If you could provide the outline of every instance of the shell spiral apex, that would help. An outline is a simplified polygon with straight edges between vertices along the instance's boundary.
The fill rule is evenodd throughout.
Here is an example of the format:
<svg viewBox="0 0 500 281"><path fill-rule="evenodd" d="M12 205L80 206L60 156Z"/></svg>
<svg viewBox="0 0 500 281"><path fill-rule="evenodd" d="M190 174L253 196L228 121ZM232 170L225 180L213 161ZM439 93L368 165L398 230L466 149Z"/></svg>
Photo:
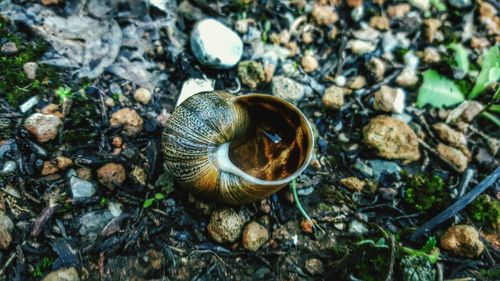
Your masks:
<svg viewBox="0 0 500 281"><path fill-rule="evenodd" d="M179 184L200 198L230 204L250 203L266 197L278 191L306 168L312 156L313 146L313 137L311 128L305 116L293 105L277 97L261 94L250 94L236 97L224 91L198 93L189 98L176 108L167 122L163 132L162 144L167 170Z"/></svg>

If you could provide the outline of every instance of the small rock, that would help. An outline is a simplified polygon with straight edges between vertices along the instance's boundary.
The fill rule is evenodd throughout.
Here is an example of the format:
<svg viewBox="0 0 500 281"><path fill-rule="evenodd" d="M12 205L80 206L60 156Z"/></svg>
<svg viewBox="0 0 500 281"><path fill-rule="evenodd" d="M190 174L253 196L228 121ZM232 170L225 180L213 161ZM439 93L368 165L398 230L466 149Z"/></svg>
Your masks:
<svg viewBox="0 0 500 281"><path fill-rule="evenodd" d="M470 47L479 51L479 53L482 53L482 49L483 50L490 47L491 45L491 44L488 39L484 37L480 37L472 36L470 42Z"/></svg>
<svg viewBox="0 0 500 281"><path fill-rule="evenodd" d="M86 198L93 196L95 194L96 190L93 183L89 182L90 181L83 180L73 176L70 180L70 185L72 196L73 199Z"/></svg>
<svg viewBox="0 0 500 281"><path fill-rule="evenodd" d="M385 62L379 58L373 57L366 65L366 67L376 81L379 81L383 79L387 67Z"/></svg>
<svg viewBox="0 0 500 281"><path fill-rule="evenodd" d="M50 161L45 161L43 164L43 166L40 174L43 176L45 176L57 173L58 171L57 165L56 165Z"/></svg>
<svg viewBox="0 0 500 281"><path fill-rule="evenodd" d="M319 66L318 62L314 56L310 55L305 55L307 56L302 57L301 62L302 67L304 71L304 72L309 73L315 71L318 67Z"/></svg>
<svg viewBox="0 0 500 281"><path fill-rule="evenodd" d="M397 85L406 88L413 88L415 87L419 80L418 76L415 70L405 67L401 73L396 77L395 81Z"/></svg>
<svg viewBox="0 0 500 281"><path fill-rule="evenodd" d="M8 248L12 240L12 233L14 229L14 225L12 221L4 212L0 210L0 249L4 249L3 250Z"/></svg>
<svg viewBox="0 0 500 281"><path fill-rule="evenodd" d="M16 163L15 161L11 161L9 160L4 163L2 170L2 174L7 175L15 172L16 170Z"/></svg>
<svg viewBox="0 0 500 281"><path fill-rule="evenodd" d="M317 24L322 25L330 25L334 23L338 20L338 16L333 7L334 6L327 5L323 5L315 4L313 7L312 14L311 12L312 17Z"/></svg>
<svg viewBox="0 0 500 281"><path fill-rule="evenodd" d="M357 90L362 88L365 87L366 83L366 79L364 76L360 75L359 75L349 79L347 82L347 87L354 90Z"/></svg>
<svg viewBox="0 0 500 281"><path fill-rule="evenodd" d="M419 59L412 51L408 51L403 57L404 62L406 66L410 69L415 70L418 68L419 63Z"/></svg>
<svg viewBox="0 0 500 281"><path fill-rule="evenodd" d="M59 2L59 0L41 0L41 3L45 6L58 4Z"/></svg>
<svg viewBox="0 0 500 281"><path fill-rule="evenodd" d="M134 100L144 105L148 104L151 100L152 96L152 94L148 89L144 88L140 87L142 88L138 88L134 93Z"/></svg>
<svg viewBox="0 0 500 281"><path fill-rule="evenodd" d="M234 27L237 32L241 34L245 34L248 32L249 28L249 20L247 19L240 19L242 20L237 20ZM189 1L184 1L187 2Z"/></svg>
<svg viewBox="0 0 500 281"><path fill-rule="evenodd" d="M33 80L36 78L36 72L38 68L38 64L34 62L28 62L23 64L23 69L25 73L27 78Z"/></svg>
<svg viewBox="0 0 500 281"><path fill-rule="evenodd" d="M56 158L57 168L60 170L64 170L73 165L73 161L69 158L64 156L59 156Z"/></svg>
<svg viewBox="0 0 500 281"><path fill-rule="evenodd" d="M242 232L244 225L244 221L240 215L231 208L224 208L215 211L212 213L210 221L207 227L208 232L212 239L218 243L223 243L234 242L238 240Z"/></svg>
<svg viewBox="0 0 500 281"><path fill-rule="evenodd" d="M252 89L254 89L258 87L260 83L264 82L265 78L264 67L260 62L247 60L248 61L243 61L238 64L238 75L242 83Z"/></svg>
<svg viewBox="0 0 500 281"><path fill-rule="evenodd" d="M251 222L246 225L243 231L242 238L243 247L250 251L257 251L269 238L268 229L256 222Z"/></svg>
<svg viewBox="0 0 500 281"><path fill-rule="evenodd" d="M446 124L447 123L439 122L441 123L437 123L432 126L437 135L440 139L453 146L458 148L463 147L467 145L467 141L466 136L462 133L458 131L455 130Z"/></svg>
<svg viewBox="0 0 500 281"><path fill-rule="evenodd" d="M402 4L392 5L387 8L387 14L392 18L401 18L405 16L411 10L411 6L408 4L404 3Z"/></svg>
<svg viewBox="0 0 500 281"><path fill-rule="evenodd" d="M300 227L301 225L301 230L305 233L312 234L314 230L314 225L316 222L317 221L313 219L311 220L303 219L301 222Z"/></svg>
<svg viewBox="0 0 500 281"><path fill-rule="evenodd" d="M402 113L404 111L405 95L403 90L399 88L393 88L383 85L374 95L374 109L386 112Z"/></svg>
<svg viewBox="0 0 500 281"><path fill-rule="evenodd" d="M69 267L71 268L63 268L56 271L54 271L48 274L42 281L79 281L80 279L77 270L73 267Z"/></svg>
<svg viewBox="0 0 500 281"><path fill-rule="evenodd" d="M225 69L235 66L239 61L243 53L243 43L240 37L233 31L218 21L210 18L199 21L196 25L195 25L191 34L190 44L193 54L201 64L216 68Z"/></svg>
<svg viewBox="0 0 500 281"><path fill-rule="evenodd" d="M344 185L346 187L352 191L357 192L361 192L363 189L365 185L365 183L364 181L359 179L356 177L348 177L340 180L340 184Z"/></svg>
<svg viewBox="0 0 500 281"><path fill-rule="evenodd" d="M183 101L192 96L198 93L203 92L209 92L214 90L215 82L214 80L208 79L190 78L184 82L181 91L177 101L176 106L179 106Z"/></svg>
<svg viewBox="0 0 500 281"><path fill-rule="evenodd" d="M365 13L364 12L364 6L360 6L352 9L350 15L353 21L355 22L359 22L363 18Z"/></svg>
<svg viewBox="0 0 500 281"><path fill-rule="evenodd" d="M381 175L385 173L386 174L398 174L401 170L401 168L398 164L393 161L389 161L377 159L367 161L372 169L374 178L378 181Z"/></svg>
<svg viewBox="0 0 500 281"><path fill-rule="evenodd" d="M387 17L383 16L372 16L370 19L369 24L371 27L376 29L384 31L389 29L389 21Z"/></svg>
<svg viewBox="0 0 500 281"><path fill-rule="evenodd" d="M107 97L104 102L107 107L112 108L115 106L115 102L111 97Z"/></svg>
<svg viewBox="0 0 500 281"><path fill-rule="evenodd" d="M77 177L83 180L87 180L87 181L92 179L92 170L88 168L84 167L81 167L76 170Z"/></svg>
<svg viewBox="0 0 500 281"><path fill-rule="evenodd" d="M283 76L276 76L272 78L272 92L275 96L294 102L301 100L305 94L305 89L303 85L297 82L290 78Z"/></svg>
<svg viewBox="0 0 500 281"><path fill-rule="evenodd" d="M368 232L368 228L365 225L365 224L357 220L354 220L350 222L348 226L348 232L355 235L360 236Z"/></svg>
<svg viewBox="0 0 500 281"><path fill-rule="evenodd" d="M39 96L34 96L30 98L22 104L19 107L22 113L25 113L32 109L34 106L38 104L40 100Z"/></svg>
<svg viewBox="0 0 500 281"><path fill-rule="evenodd" d="M440 240L440 244L442 249L448 250L454 254L460 256L472 258L475 258L480 256L484 249L484 245L479 238L479 234L477 230L473 227L468 225L456 225L449 228L443 235Z"/></svg>
<svg viewBox="0 0 500 281"><path fill-rule="evenodd" d="M126 177L126 173L125 169L122 164L112 163L108 163L98 169L97 172L98 179L100 183L109 188L112 189L121 185L125 181Z"/></svg>
<svg viewBox="0 0 500 281"><path fill-rule="evenodd" d="M344 87L346 85L347 81L346 77L342 75L339 75L335 77L334 82L337 86L342 87Z"/></svg>
<svg viewBox="0 0 500 281"><path fill-rule="evenodd" d="M424 54L422 58L424 62L429 63L437 63L441 61L441 57L437 49L432 47L426 47L424 50Z"/></svg>
<svg viewBox="0 0 500 281"><path fill-rule="evenodd" d="M128 108L124 108L117 111L112 114L110 120L110 124L112 127L119 126L124 126L124 134L130 136L134 136L142 131L143 127L143 120L135 110Z"/></svg>
<svg viewBox="0 0 500 281"><path fill-rule="evenodd" d="M327 109L332 110L339 110L344 104L344 96L345 94L344 89L341 88L336 86L330 86L329 88L325 89L322 99L323 104Z"/></svg>
<svg viewBox="0 0 500 281"><path fill-rule="evenodd" d="M306 260L305 265L305 267L306 271L312 275L319 275L323 274L324 271L322 262L318 259L314 258L313 258Z"/></svg>
<svg viewBox="0 0 500 281"><path fill-rule="evenodd" d="M369 147L374 148L378 156L388 159L400 159L407 163L420 159L420 155L418 138L414 131L404 122L387 116L381 115L372 119L363 129L363 133L364 141Z"/></svg>
<svg viewBox="0 0 500 281"><path fill-rule="evenodd" d="M410 0L410 3L415 7L423 11L428 11L430 7L430 1L428 0Z"/></svg>
<svg viewBox="0 0 500 281"><path fill-rule="evenodd" d="M365 41L356 39L352 39L348 42L348 46L354 54L361 55L375 51L376 47L376 45L370 42Z"/></svg>
<svg viewBox="0 0 500 281"><path fill-rule="evenodd" d="M471 6L472 5L472 1L470 0L448 0L449 4L454 7L460 9L466 8Z"/></svg>
<svg viewBox="0 0 500 281"><path fill-rule="evenodd" d="M441 21L438 19L429 18L429 19L424 20L425 30L425 34L429 43L431 43L436 39L443 36L437 33L439 33L439 29L441 26Z"/></svg>
<svg viewBox="0 0 500 281"><path fill-rule="evenodd" d="M395 189L391 188L379 188L378 191L379 195L384 199L387 200L391 200L396 197L398 193Z"/></svg>
<svg viewBox="0 0 500 281"><path fill-rule="evenodd" d="M477 115L483 111L484 107L480 102L474 101L466 101L467 103L460 117L463 121L468 123L472 122Z"/></svg>
<svg viewBox="0 0 500 281"><path fill-rule="evenodd" d="M18 52L18 49L15 43L13 42L8 42L4 44L3 44L0 50L3 54L9 55L14 54Z"/></svg>
<svg viewBox="0 0 500 281"><path fill-rule="evenodd" d="M459 172L464 172L467 167L469 160L465 154L460 150L450 146L440 143L439 143L437 147L437 151L440 156L444 159L451 163Z"/></svg>
<svg viewBox="0 0 500 281"><path fill-rule="evenodd" d="M24 123L24 127L30 132L39 143L44 143L48 141L52 140L56 138L58 133L58 129L62 124L60 119L53 115L47 115L39 113L34 113L26 119Z"/></svg>

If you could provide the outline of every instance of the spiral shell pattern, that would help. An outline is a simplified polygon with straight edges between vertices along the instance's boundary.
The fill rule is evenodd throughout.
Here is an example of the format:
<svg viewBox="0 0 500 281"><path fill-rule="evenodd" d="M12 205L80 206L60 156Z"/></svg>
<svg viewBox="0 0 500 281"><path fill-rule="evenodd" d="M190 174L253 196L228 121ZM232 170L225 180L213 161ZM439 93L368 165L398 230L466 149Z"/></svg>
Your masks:
<svg viewBox="0 0 500 281"><path fill-rule="evenodd" d="M276 192L306 167L311 157L313 143L311 129L304 116L291 104L272 96L256 94L236 97L226 92L215 91L196 94L189 98L176 108L167 122L163 134L163 151L167 170L179 184L201 199L212 200L229 204L239 204L253 202L266 197ZM282 129L287 129L273 139L271 134ZM228 153L226 158L220 156ZM277 138L282 141L275 143ZM222 149L228 149L227 153Z"/></svg>

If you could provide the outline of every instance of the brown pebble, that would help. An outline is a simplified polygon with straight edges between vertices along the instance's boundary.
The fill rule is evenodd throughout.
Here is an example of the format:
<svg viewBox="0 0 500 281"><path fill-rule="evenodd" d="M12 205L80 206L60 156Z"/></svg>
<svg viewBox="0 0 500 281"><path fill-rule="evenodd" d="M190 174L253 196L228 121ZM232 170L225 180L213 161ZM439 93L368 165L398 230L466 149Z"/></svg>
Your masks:
<svg viewBox="0 0 500 281"><path fill-rule="evenodd" d="M344 101L345 92L342 88L335 86L330 86L330 87L326 89L323 95L322 99L323 105L324 105L326 109L333 110L337 110L341 109L344 104L345 100Z"/></svg>
<svg viewBox="0 0 500 281"><path fill-rule="evenodd" d="M484 249L484 245L479 238L479 234L477 230L473 227L468 225L456 225L449 228L440 239L440 244L443 249L448 250L456 255L471 258L475 258L480 256Z"/></svg>
<svg viewBox="0 0 500 281"><path fill-rule="evenodd" d="M142 131L143 127L143 120L135 110L128 108L123 108L112 114L110 120L110 124L112 127L119 126L123 126L123 130L126 135L130 136L134 136Z"/></svg>
<svg viewBox="0 0 500 281"><path fill-rule="evenodd" d="M40 174L43 176L45 176L53 174L58 172L58 170L57 165L56 165L50 161L45 161L43 164L43 166Z"/></svg>
<svg viewBox="0 0 500 281"><path fill-rule="evenodd" d="M92 179L92 170L90 168L82 167L76 170L77 177L83 180L87 180L87 181Z"/></svg>
<svg viewBox="0 0 500 281"><path fill-rule="evenodd" d="M126 177L126 172L124 167L122 164L112 163L108 163L100 167L97 171L98 179L100 183L109 188L112 189L121 185L125 181Z"/></svg>
<svg viewBox="0 0 500 281"><path fill-rule="evenodd" d="M57 168L60 170L64 170L73 165L73 161L69 158L64 156L59 156L56 158Z"/></svg>
<svg viewBox="0 0 500 281"><path fill-rule="evenodd" d="M314 4L312 12L312 16L315 22L320 25L330 25L334 23L338 20L338 16L333 7Z"/></svg>
<svg viewBox="0 0 500 281"><path fill-rule="evenodd" d="M305 264L305 268L307 272L308 272L312 275L319 275L323 274L324 270L323 268L323 264L320 260L315 258L311 258L311 259L306 260Z"/></svg>
<svg viewBox="0 0 500 281"><path fill-rule="evenodd" d="M463 172L467 168L469 160L465 154L460 150L456 148L440 143L439 143L437 147L437 151L440 156L444 159L451 163L457 170L459 172Z"/></svg>
<svg viewBox="0 0 500 281"><path fill-rule="evenodd" d="M318 67L319 66L318 62L314 56L310 55L305 55L307 56L302 57L301 62L302 67L304 71L304 72L309 73L315 71Z"/></svg>
<svg viewBox="0 0 500 281"><path fill-rule="evenodd" d="M316 220L312 219L313 220L309 220L303 219L300 225L303 232L306 233L310 234L313 233L314 227L315 222L316 224Z"/></svg>
<svg viewBox="0 0 500 281"><path fill-rule="evenodd" d="M383 16L374 16L370 18L369 25L373 28L383 31L385 31L389 29L389 21L387 17Z"/></svg>
<svg viewBox="0 0 500 281"><path fill-rule="evenodd" d="M411 10L411 6L409 4L405 3L402 4L392 5L387 8L387 14L392 18L399 18L403 17Z"/></svg>
<svg viewBox="0 0 500 281"><path fill-rule="evenodd" d="M251 222L246 225L243 231L242 238L242 243L244 248L250 251L257 251L269 238L269 234L268 229L256 222Z"/></svg>
<svg viewBox="0 0 500 281"><path fill-rule="evenodd" d="M352 191L356 192L360 192L364 190L363 189L365 185L365 181L361 180L356 177L348 177L340 180L340 184L344 185L346 187Z"/></svg>
<svg viewBox="0 0 500 281"><path fill-rule="evenodd" d="M112 142L113 146L117 147L115 148L120 148L122 146L123 142L122 138L118 136L114 136L116 137L113 137Z"/></svg>

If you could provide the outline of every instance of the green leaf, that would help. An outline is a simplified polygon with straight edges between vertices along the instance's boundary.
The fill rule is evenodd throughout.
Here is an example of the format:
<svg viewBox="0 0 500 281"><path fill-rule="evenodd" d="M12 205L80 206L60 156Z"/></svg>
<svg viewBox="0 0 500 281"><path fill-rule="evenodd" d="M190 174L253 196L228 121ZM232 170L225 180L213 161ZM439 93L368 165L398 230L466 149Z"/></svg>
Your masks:
<svg viewBox="0 0 500 281"><path fill-rule="evenodd" d="M146 199L143 204L143 208L148 208L152 205L155 200L154 198L148 198L150 199Z"/></svg>
<svg viewBox="0 0 500 281"><path fill-rule="evenodd" d="M474 99L484 91L490 84L499 80L500 78L500 48L497 44L488 50L484 55L481 70L474 86L468 97L470 99Z"/></svg>
<svg viewBox="0 0 500 281"><path fill-rule="evenodd" d="M430 0L431 5L435 7L439 12L445 12L447 9L446 5L440 0Z"/></svg>
<svg viewBox="0 0 500 281"><path fill-rule="evenodd" d="M426 252L424 253L430 254L436 246L437 245L437 241L436 241L435 237L431 236L432 237L429 237L425 244L421 249L421 251Z"/></svg>
<svg viewBox="0 0 500 281"><path fill-rule="evenodd" d="M422 107L428 104L432 106L437 108L448 107L455 105L464 101L464 97L458 86L452 81L440 75L434 70L427 70L423 75L423 82L418 92L417 103L416 102L417 107Z"/></svg>
<svg viewBox="0 0 500 281"><path fill-rule="evenodd" d="M154 197L156 200L161 200L165 198L165 196L161 193L156 193Z"/></svg>
<svg viewBox="0 0 500 281"><path fill-rule="evenodd" d="M462 44L458 43L454 43L450 44L449 48L454 51L454 59L457 66L460 69L466 73L468 73L470 69L469 54L469 52Z"/></svg>

